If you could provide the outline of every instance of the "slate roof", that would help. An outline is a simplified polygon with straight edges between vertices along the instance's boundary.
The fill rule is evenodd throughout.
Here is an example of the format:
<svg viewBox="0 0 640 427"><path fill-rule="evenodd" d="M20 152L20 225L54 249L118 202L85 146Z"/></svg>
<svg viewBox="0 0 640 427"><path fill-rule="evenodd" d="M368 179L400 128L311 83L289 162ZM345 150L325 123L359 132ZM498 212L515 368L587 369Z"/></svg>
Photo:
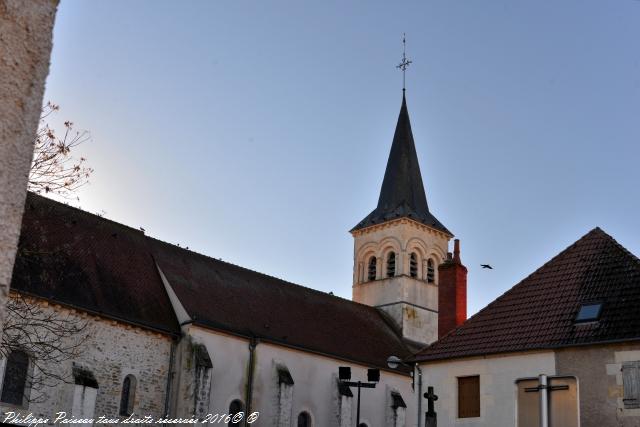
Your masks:
<svg viewBox="0 0 640 427"><path fill-rule="evenodd" d="M501 353L575 346L589 344L635 340L640 339L640 260L599 228L595 228L450 333L417 355L415 359L424 361ZM575 318L582 304L603 303L599 321L587 323L576 323Z"/></svg>
<svg viewBox="0 0 640 427"><path fill-rule="evenodd" d="M384 315L377 309L294 284L190 251L146 236L140 231L31 193L27 198L21 234L11 287L15 290L134 324L173 334L179 334L180 329L156 266L157 262L190 316L200 325L246 336L250 336L339 358L385 368L388 355L409 356L409 351Z"/></svg>
<svg viewBox="0 0 640 427"><path fill-rule="evenodd" d="M421 174L414 141L405 97L403 92L402 103L381 190L377 207L350 231L354 231L387 221L403 217L407 217L448 234L453 234L430 213Z"/></svg>
<svg viewBox="0 0 640 427"><path fill-rule="evenodd" d="M373 366L386 368L386 359L392 355L409 355L408 350L397 333L378 309L288 282L159 241L151 239L154 256L181 303L197 324L246 336L252 336L281 344L305 349L349 360L363 362Z"/></svg>
<svg viewBox="0 0 640 427"><path fill-rule="evenodd" d="M11 284L12 289L82 309L108 317L169 333L178 334L180 330L169 300L150 252L147 239L142 232L89 213L37 195L29 193L27 197L16 259Z"/></svg>

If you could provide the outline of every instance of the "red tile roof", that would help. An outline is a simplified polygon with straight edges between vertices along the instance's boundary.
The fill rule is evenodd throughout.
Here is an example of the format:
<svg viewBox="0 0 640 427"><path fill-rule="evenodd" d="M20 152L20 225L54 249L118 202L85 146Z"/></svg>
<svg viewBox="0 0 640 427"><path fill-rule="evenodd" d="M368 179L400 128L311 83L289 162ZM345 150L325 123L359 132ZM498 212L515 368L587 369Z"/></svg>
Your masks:
<svg viewBox="0 0 640 427"><path fill-rule="evenodd" d="M418 360L433 360L541 349L546 349L595 343L640 339L640 260L629 252L601 229L596 228L584 236L450 333L417 355ZM603 303L598 323L576 324L575 319L581 305L596 302Z"/></svg>
<svg viewBox="0 0 640 427"><path fill-rule="evenodd" d="M27 197L21 232L11 285L12 289L82 309L111 318L177 335L180 330L169 300L150 252L147 239L142 232L58 202L30 193Z"/></svg>
<svg viewBox="0 0 640 427"><path fill-rule="evenodd" d="M178 334L180 329L156 267L157 262L190 316L200 325L246 336L251 336L340 358L386 368L386 358L391 355L406 357L409 351L385 317L377 309L297 285L168 244L146 236L140 231L34 194L28 194L12 282L12 289L161 331Z"/></svg>
<svg viewBox="0 0 640 427"><path fill-rule="evenodd" d="M408 356L408 350L380 311L375 308L304 287L199 254L151 238L154 256L159 266L187 311L195 320L196 324L228 331L245 336L251 336L282 344L380 367L386 368L386 360L390 355Z"/></svg>

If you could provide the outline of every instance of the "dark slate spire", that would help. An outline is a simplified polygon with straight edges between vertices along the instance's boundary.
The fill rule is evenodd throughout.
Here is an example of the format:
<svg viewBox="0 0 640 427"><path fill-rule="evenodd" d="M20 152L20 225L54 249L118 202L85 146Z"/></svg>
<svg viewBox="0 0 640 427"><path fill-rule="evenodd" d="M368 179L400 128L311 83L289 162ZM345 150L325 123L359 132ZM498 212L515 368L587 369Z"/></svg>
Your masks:
<svg viewBox="0 0 640 427"><path fill-rule="evenodd" d="M415 147L405 96L403 91L402 104L385 173L377 208L350 231L353 231L401 217L407 217L444 232L451 234L429 211Z"/></svg>

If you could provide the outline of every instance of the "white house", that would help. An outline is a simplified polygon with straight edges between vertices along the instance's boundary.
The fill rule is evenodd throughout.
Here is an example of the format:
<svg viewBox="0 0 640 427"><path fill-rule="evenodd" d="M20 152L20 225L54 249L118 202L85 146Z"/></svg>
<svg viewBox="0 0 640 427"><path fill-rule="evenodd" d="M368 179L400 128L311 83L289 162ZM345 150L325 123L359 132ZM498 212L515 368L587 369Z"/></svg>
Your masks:
<svg viewBox="0 0 640 427"><path fill-rule="evenodd" d="M440 397L435 403L438 426L505 426L531 427L540 425L541 417L547 418L550 426L587 427L640 426L640 287L640 261L601 229L597 228L587 234L443 338L418 354L425 381Z"/></svg>

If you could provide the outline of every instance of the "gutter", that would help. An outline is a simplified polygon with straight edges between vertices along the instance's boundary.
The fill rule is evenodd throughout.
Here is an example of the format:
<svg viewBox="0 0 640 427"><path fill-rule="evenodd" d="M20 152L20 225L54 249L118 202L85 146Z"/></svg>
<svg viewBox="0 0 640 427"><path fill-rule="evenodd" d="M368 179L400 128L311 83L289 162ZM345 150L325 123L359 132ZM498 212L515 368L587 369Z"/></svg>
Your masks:
<svg viewBox="0 0 640 427"><path fill-rule="evenodd" d="M631 337L629 338L624 338L587 342L564 344L559 344L547 346L498 351L491 351L483 353L471 354L455 355L444 357L438 357L440 356L423 358L415 357L407 361L420 363L445 362L458 359L479 358L485 358L491 356L500 356L528 352L537 352L550 351L562 349L587 347L588 346L596 346L634 342L640 341L640 337Z"/></svg>
<svg viewBox="0 0 640 427"><path fill-rule="evenodd" d="M164 414L164 418L167 418L169 415L171 390L171 386L173 378L175 373L173 369L174 365L175 351L177 345L176 340L172 340L170 351L169 363L169 367L167 375L167 382L165 391Z"/></svg>
<svg viewBox="0 0 640 427"><path fill-rule="evenodd" d="M245 420L252 412L252 406L253 386L254 382L255 362L255 350L259 342L257 338L251 336L249 343L249 362L247 384L245 402L246 400Z"/></svg>
<svg viewBox="0 0 640 427"><path fill-rule="evenodd" d="M421 427L422 415L422 397L423 399L422 390L422 371L419 365L419 363L415 363L415 367L418 375L418 379L417 412L417 423L418 427Z"/></svg>

